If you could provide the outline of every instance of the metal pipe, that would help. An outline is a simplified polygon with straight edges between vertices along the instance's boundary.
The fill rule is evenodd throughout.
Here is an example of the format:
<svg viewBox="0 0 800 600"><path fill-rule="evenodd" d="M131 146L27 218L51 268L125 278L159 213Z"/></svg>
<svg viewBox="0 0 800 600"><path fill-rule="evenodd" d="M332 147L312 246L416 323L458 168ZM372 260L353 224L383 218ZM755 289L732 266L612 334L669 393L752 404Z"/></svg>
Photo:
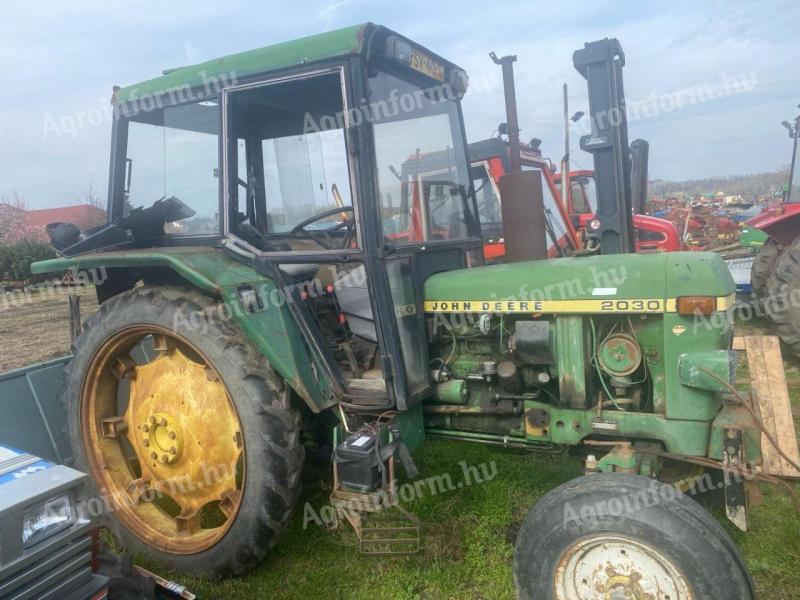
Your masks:
<svg viewBox="0 0 800 600"><path fill-rule="evenodd" d="M790 136L793 137L794 141L791 164L788 190L786 202L791 204L792 200L792 188L794 179L794 175L796 163L796 158L798 145L800 138L800 114L795 120L794 130L790 130ZM800 198L798 198L796 202L800 202Z"/></svg>
<svg viewBox="0 0 800 600"><path fill-rule="evenodd" d="M515 85L513 68L513 64L517 59L516 55L509 55L499 58L494 52L490 52L490 56L495 64L501 65L502 69L504 90L506 109L506 123L508 132L510 159L510 172L521 172L521 157L520 153L519 128L515 90Z"/></svg>
<svg viewBox="0 0 800 600"><path fill-rule="evenodd" d="M445 430L434 428L426 428L426 434L449 438L478 440L488 442L496 442L505 445L516 442L518 443L527 441L524 436L518 436L489 434L456 430Z"/></svg>
<svg viewBox="0 0 800 600"><path fill-rule="evenodd" d="M444 414L467 415L493 415L520 416L523 412L522 406L520 405L509 408L499 407L483 407L479 406L471 407L466 407L450 405L443 406L435 405L423 405L423 412L429 414Z"/></svg>
<svg viewBox="0 0 800 600"><path fill-rule="evenodd" d="M562 205L566 211L572 212L572 206L568 206L568 195L570 191L570 182L569 169L570 157L569 134L568 85L564 82L563 87L563 112L564 134L564 154L562 159L561 174L561 191Z"/></svg>

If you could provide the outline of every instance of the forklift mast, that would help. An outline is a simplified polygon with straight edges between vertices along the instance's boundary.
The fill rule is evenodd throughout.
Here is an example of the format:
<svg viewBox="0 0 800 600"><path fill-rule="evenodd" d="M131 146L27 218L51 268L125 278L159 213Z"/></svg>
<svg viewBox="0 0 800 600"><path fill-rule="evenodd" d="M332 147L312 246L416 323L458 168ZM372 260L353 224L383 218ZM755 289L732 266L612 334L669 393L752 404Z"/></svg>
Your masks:
<svg viewBox="0 0 800 600"><path fill-rule="evenodd" d="M599 227L593 227L600 240L600 253L605 254L630 253L635 251L631 186L631 161L629 149L622 71L625 61L623 50L617 39L605 39L585 44L583 49L577 50L573 56L573 63L576 69L587 80L592 133L580 138L580 147L593 155L597 192L597 208L596 215Z"/></svg>
<svg viewBox="0 0 800 600"><path fill-rule="evenodd" d="M634 215L647 213L647 195L648 173L649 143L645 140L641 139L635 139L631 144L630 148L631 164L631 183L632 205Z"/></svg>

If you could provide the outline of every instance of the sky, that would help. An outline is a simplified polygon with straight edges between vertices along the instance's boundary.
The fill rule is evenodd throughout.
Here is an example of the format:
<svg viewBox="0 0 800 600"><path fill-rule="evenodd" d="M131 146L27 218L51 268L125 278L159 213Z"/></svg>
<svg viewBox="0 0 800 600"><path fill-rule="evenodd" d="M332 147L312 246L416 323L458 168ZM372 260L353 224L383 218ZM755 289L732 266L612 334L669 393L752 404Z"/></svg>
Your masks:
<svg viewBox="0 0 800 600"><path fill-rule="evenodd" d="M586 42L609 37L618 37L626 54L625 91L630 107L629 136L650 142L650 178L676 180L768 171L790 163L791 143L780 121L794 119L800 111L800 36L797 32L800 4L796 0L751 2L725 1L616 2L602 1L494 2L325 0L290 2L219 0L111 2L103 1L5 3L0 10L0 65L6 90L0 105L0 197L18 193L32 209L77 203L81 193L92 187L104 198L106 194L110 132L110 98L112 86L132 84L156 76L163 70L365 21L386 25L468 70L471 87L463 102L468 141L488 138L505 118L500 70L487 54L516 54L517 95L522 139L541 138L544 154L556 160L563 154L562 83L568 83L570 111L587 110L586 84L572 65L572 53ZM587 133L587 118L572 127L572 157L576 167L591 168L591 156L578 150L578 136Z"/></svg>

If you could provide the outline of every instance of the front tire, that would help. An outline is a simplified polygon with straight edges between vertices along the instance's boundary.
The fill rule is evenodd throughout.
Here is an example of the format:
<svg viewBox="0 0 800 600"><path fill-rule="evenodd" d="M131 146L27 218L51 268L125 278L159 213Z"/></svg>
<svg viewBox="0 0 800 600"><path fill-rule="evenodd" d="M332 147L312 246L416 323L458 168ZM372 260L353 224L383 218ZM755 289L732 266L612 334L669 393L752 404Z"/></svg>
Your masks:
<svg viewBox="0 0 800 600"><path fill-rule="evenodd" d="M289 390L251 342L232 324L220 318L217 302L193 289L142 286L122 293L103 303L75 343L65 377L69 435L77 467L91 475L106 511L101 519L123 545L177 571L197 575L225 576L242 573L265 557L288 522L299 493L303 453L299 440L299 413L291 406Z"/></svg>
<svg viewBox="0 0 800 600"><path fill-rule="evenodd" d="M514 581L519 600L589 600L611 598L645 598L656 600L753 600L755 596L752 582L742 559L732 540L717 522L696 503L670 486L640 476L601 473L575 479L546 494L529 512L518 535L514 560Z"/></svg>

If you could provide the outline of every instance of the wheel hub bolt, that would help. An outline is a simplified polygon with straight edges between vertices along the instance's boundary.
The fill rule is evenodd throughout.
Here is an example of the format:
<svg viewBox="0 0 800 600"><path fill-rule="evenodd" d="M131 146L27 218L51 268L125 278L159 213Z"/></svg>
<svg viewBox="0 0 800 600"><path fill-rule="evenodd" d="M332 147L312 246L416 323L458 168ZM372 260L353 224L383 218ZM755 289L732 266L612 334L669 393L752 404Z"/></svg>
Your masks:
<svg viewBox="0 0 800 600"><path fill-rule="evenodd" d="M143 447L153 449L152 458L164 464L170 464L180 459L182 452L183 440L180 434L181 429L180 422L170 415L165 413L155 413L146 418L149 424L142 427L144 434L142 440Z"/></svg>

